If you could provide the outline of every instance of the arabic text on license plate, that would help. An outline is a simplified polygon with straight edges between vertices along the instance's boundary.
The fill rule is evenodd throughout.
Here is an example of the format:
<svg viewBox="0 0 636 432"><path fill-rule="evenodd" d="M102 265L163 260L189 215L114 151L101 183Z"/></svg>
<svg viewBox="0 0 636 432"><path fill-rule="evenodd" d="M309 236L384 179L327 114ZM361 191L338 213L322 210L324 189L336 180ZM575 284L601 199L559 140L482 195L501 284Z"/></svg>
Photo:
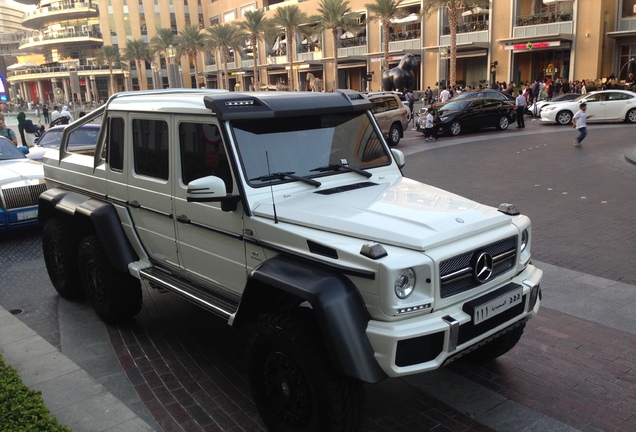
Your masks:
<svg viewBox="0 0 636 432"><path fill-rule="evenodd" d="M23 212L17 214L17 219L19 220L23 220L32 219L36 218L38 214L38 210L32 210Z"/></svg>
<svg viewBox="0 0 636 432"><path fill-rule="evenodd" d="M523 287L519 286L519 287L479 306L475 307L473 315L473 324L476 325L489 319L511 308L516 305L521 303L523 295Z"/></svg>

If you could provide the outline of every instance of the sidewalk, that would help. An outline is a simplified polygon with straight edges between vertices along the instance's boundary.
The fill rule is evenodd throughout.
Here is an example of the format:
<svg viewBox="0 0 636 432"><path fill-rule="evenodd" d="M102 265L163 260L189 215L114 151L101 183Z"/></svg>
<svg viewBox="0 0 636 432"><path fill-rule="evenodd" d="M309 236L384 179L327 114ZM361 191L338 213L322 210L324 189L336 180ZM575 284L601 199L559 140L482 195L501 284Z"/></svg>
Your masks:
<svg viewBox="0 0 636 432"><path fill-rule="evenodd" d="M6 363L16 369L25 384L32 389L40 391L47 407L59 421L77 432L97 432L106 431L137 432L154 430L123 403L109 392L85 371L5 309L0 306L0 351Z"/></svg>

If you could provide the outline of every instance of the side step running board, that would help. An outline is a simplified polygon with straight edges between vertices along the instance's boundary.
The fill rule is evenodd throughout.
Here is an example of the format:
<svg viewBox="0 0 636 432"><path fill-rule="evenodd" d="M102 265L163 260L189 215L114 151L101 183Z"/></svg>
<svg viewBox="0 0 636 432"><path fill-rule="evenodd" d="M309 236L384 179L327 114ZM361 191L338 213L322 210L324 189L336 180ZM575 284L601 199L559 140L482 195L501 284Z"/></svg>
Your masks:
<svg viewBox="0 0 636 432"><path fill-rule="evenodd" d="M238 304L227 299L212 294L206 289L190 284L175 276L155 268L149 268L140 270L140 276L151 283L173 292L217 315L228 320L238 309Z"/></svg>

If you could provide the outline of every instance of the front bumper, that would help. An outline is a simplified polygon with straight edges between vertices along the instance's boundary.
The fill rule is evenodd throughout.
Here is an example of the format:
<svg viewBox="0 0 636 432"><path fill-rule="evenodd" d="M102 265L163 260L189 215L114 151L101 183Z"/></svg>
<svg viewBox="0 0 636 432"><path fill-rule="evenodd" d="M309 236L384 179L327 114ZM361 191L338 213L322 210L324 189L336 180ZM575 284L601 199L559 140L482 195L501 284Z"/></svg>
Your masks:
<svg viewBox="0 0 636 432"><path fill-rule="evenodd" d="M442 310L397 322L389 322L371 321L367 328L367 336L374 349L376 360L387 375L393 377L430 371L438 368L448 361L468 352L509 328L525 321L536 314L540 307L540 286L542 271L530 264L526 269L506 284L496 290L522 289L522 302L509 309L475 325L472 316L466 311L468 304L490 295L484 295Z"/></svg>

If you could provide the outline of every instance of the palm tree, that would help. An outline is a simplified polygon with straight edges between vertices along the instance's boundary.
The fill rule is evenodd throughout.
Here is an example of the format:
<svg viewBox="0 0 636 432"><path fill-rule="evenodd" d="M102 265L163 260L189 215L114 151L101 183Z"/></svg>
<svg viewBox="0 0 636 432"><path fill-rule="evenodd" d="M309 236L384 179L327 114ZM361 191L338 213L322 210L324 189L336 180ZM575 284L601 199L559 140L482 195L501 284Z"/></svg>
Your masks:
<svg viewBox="0 0 636 432"><path fill-rule="evenodd" d="M300 26L308 21L307 15L299 9L299 7L295 5L291 5L278 8L275 11L275 15L273 19L274 24L284 28L287 45L287 56L289 63L289 70L288 74L290 88L291 92L295 90L293 65L294 59L294 54L296 50L295 41L296 35Z"/></svg>
<svg viewBox="0 0 636 432"><path fill-rule="evenodd" d="M309 19L313 22L320 22L319 27L324 30L330 30L332 38L332 46L334 55L333 68L333 77L332 90L339 88L338 81L338 37L340 31L345 32L361 27L357 20L360 14L352 14L350 9L348 0L321 0L318 6L318 15Z"/></svg>
<svg viewBox="0 0 636 432"><path fill-rule="evenodd" d="M137 71L140 90L147 90L147 80L145 63L151 61L151 55L147 44L142 39L126 40L126 46L124 50L123 57L126 61L134 61Z"/></svg>
<svg viewBox="0 0 636 432"><path fill-rule="evenodd" d="M258 43L264 39L266 34L270 32L272 28L271 22L266 18L264 9L258 9L256 10L246 11L244 15L245 20L237 23L239 30L244 33L249 40L253 51L253 56L254 62L253 66L254 80L254 89L257 90L260 88L260 83L258 67Z"/></svg>
<svg viewBox="0 0 636 432"><path fill-rule="evenodd" d="M198 25L186 25L179 33L174 42L177 44L177 50L179 54L188 56L194 63L195 82L198 87L198 63L197 59L199 52L202 52L205 48L205 34L200 31Z"/></svg>
<svg viewBox="0 0 636 432"><path fill-rule="evenodd" d="M424 2L423 13L430 14L440 9L445 9L448 15L448 19L450 30L450 68L449 77L450 85L454 86L456 83L457 40L457 27L460 15L466 8L473 7L487 7L489 2L486 0L428 0Z"/></svg>
<svg viewBox="0 0 636 432"><path fill-rule="evenodd" d="M115 85L114 81L113 68L114 64L120 62L120 55L118 47L115 45L105 45L100 48L96 57L96 62L101 65L105 64L109 66L110 84L110 95L115 94Z"/></svg>
<svg viewBox="0 0 636 432"><path fill-rule="evenodd" d="M375 0L375 3L364 4L370 15L368 19L375 20L379 20L383 30L383 45L384 57L383 66L386 71L388 68L389 38L389 31L392 19L396 17L400 14L399 6L402 4L403 0Z"/></svg>
<svg viewBox="0 0 636 432"><path fill-rule="evenodd" d="M229 77L227 65L230 54L230 49L236 53L241 49L241 45L244 41L245 35L241 33L237 25L224 23L214 25L206 29L207 33L205 37L204 49L209 52L214 52L219 51L221 56L223 68L224 80L224 88L229 90Z"/></svg>
<svg viewBox="0 0 636 432"><path fill-rule="evenodd" d="M168 47L175 45L175 35L171 28L156 28L156 35L151 38L150 43L150 50L153 55L158 55L168 59L167 60L166 64L172 64L174 60L172 57L168 57L167 53ZM173 87L172 78L170 71L168 71L168 75L169 87Z"/></svg>

